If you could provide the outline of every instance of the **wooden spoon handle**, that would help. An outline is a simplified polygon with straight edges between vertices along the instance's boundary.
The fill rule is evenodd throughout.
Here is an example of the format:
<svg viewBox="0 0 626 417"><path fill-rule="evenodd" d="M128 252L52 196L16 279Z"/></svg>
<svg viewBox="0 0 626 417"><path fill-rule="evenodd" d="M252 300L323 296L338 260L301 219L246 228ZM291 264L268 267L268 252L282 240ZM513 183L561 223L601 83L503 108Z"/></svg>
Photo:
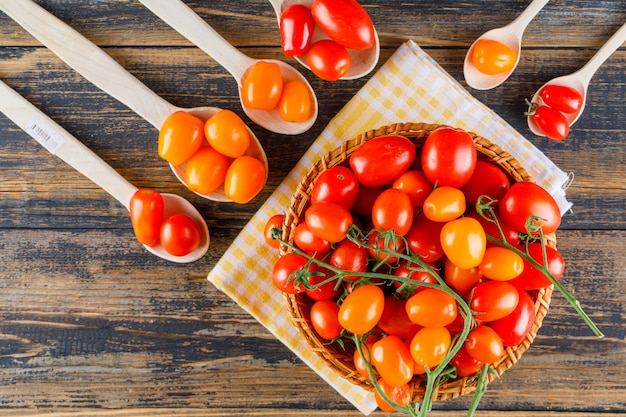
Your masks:
<svg viewBox="0 0 626 417"><path fill-rule="evenodd" d="M12 121L43 146L51 153L57 156L110 194L128 209L131 197L137 189L87 147L14 90L0 80L0 110Z"/></svg>
<svg viewBox="0 0 626 417"><path fill-rule="evenodd" d="M30 0L0 0L0 9L13 19L71 67L95 85L127 106L159 130L164 121L176 108L156 94L137 79L101 49L79 33L35 3Z"/></svg>
<svg viewBox="0 0 626 417"><path fill-rule="evenodd" d="M611 37L596 53L581 69L577 71L577 75L579 76L582 83L586 85L588 84L593 76L601 66L626 40L626 23L624 23Z"/></svg>

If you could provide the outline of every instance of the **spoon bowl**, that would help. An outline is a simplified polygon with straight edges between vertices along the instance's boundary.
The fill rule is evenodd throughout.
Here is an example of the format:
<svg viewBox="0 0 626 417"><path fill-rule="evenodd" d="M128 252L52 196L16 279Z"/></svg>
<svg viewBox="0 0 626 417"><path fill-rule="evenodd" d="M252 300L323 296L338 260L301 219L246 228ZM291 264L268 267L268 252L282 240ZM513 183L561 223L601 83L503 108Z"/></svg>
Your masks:
<svg viewBox="0 0 626 417"><path fill-rule="evenodd" d="M126 209L130 211L130 201L137 189L87 147L20 95L0 80L0 109L6 116L43 146L51 153L57 156L106 191L122 204ZM179 263L187 263L195 261L204 256L208 250L210 242L210 234L205 220L194 206L188 201L182 197L174 194L162 194L164 202L164 216L176 213L185 213L195 220L200 227L202 235L199 247L187 255L181 256L174 256L167 252L160 243L151 247L143 245L148 251L168 261Z"/></svg>
<svg viewBox="0 0 626 417"><path fill-rule="evenodd" d="M520 60L522 39L524 31L530 22L545 5L550 0L534 0L514 21L507 25L502 27L490 30L482 35L470 46L464 60L463 68L465 80L470 87L479 90L486 90L494 88L505 82L515 70ZM508 71L493 75L482 73L475 67L470 58L472 50L479 40L495 40L505 45L516 52L516 61L512 68Z"/></svg>
<svg viewBox="0 0 626 417"><path fill-rule="evenodd" d="M298 80L305 84L309 90L312 102L312 114L303 122L288 122L282 119L277 109L268 111L254 109L246 106L242 98L242 89L244 77L249 69L260 60L249 57L230 44L205 21L181 0L139 0L142 4L157 16L223 66L237 81L241 104L244 111L252 121L270 131L281 134L292 135L303 133L311 128L317 119L318 111L318 102L314 91L304 76L290 65L282 61L265 59L261 61L278 63L284 82Z"/></svg>
<svg viewBox="0 0 626 417"><path fill-rule="evenodd" d="M370 73L376 66L379 60L380 52L380 47L378 33L374 27L375 43L371 48L363 50L348 49L351 59L351 65L348 71L339 79L348 80L361 78ZM314 0L269 0L274 10L279 25L283 10L294 4L301 4L310 8ZM313 43L323 39L329 39L329 37L316 25L311 41ZM307 53L294 57L300 64L310 70L307 60Z"/></svg>
<svg viewBox="0 0 626 417"><path fill-rule="evenodd" d="M176 111L185 111L200 117L204 121L221 109L213 107L182 108L174 106L156 94L131 74L101 49L79 33L31 0L0 0L0 9L19 24L81 75L105 92L117 99L159 130L167 118ZM246 153L264 162L267 180L268 164L266 155L260 142L254 133L248 128L251 139L250 147ZM222 189L209 194L197 194L210 200L227 202L232 200L227 198ZM184 164L175 167L169 164L177 178L186 186Z"/></svg>

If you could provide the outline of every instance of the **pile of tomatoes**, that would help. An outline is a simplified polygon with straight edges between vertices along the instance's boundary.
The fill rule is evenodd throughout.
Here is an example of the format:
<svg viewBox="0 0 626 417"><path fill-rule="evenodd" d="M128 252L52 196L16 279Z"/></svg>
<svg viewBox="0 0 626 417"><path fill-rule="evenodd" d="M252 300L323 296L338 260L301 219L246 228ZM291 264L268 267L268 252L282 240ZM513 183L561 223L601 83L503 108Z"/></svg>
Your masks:
<svg viewBox="0 0 626 417"><path fill-rule="evenodd" d="M265 184L266 170L265 164L258 159L246 154L251 144L251 136L247 126L240 117L230 110L220 110L204 122L200 118L184 111L174 112L167 118L159 132L158 155L175 167L186 163L184 180L189 189L199 194L207 195L222 187L227 198L237 203L247 203L259 193Z"/></svg>
<svg viewBox="0 0 626 417"><path fill-rule="evenodd" d="M570 127L566 114L575 114L581 110L583 103L583 99L580 93L575 89L568 86L556 84L548 84L541 88L538 94L542 104L532 104L527 114L544 134L548 138L559 141L564 139L569 135Z"/></svg>
<svg viewBox="0 0 626 417"><path fill-rule="evenodd" d="M291 57L296 56L306 55L307 64L313 73L322 79L329 81L334 81L345 75L351 66L351 58L349 50L363 50L371 48L375 43L376 34L370 17L363 7L355 0L314 0L310 8L301 4L294 4L287 7L281 12L280 21L281 45L284 54ZM317 25L329 38L313 42L313 35Z"/></svg>
<svg viewBox="0 0 626 417"><path fill-rule="evenodd" d="M564 262L557 250L545 244L544 234L553 233L560 224L560 211L554 199L541 187L531 182L512 183L500 166L478 156L472 137L462 130L442 126L431 132L424 142L420 152L411 140L401 135L382 136L367 141L351 154L347 163L330 168L319 174L312 186L308 204L291 232L293 242L278 241L284 216L279 213L268 220L264 234L268 245L289 249L275 261L271 276L276 289L288 294L295 294L308 304L311 326L320 338L354 350L353 362L356 370L375 385L378 404L385 411L403 411L412 399L413 378L435 379L445 370L455 377L471 377L498 361L507 346L516 346L525 339L535 319L534 291L549 286L563 275Z"/></svg>

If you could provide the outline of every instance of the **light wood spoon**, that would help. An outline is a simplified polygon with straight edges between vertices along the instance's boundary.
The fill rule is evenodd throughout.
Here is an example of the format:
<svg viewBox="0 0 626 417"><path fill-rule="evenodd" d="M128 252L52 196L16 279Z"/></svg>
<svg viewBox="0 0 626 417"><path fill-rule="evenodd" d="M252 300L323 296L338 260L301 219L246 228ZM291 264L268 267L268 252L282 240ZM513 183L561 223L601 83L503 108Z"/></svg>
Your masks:
<svg viewBox="0 0 626 417"><path fill-rule="evenodd" d="M305 122L288 122L282 119L277 108L269 111L254 109L245 105L241 97L243 81L247 71L259 60L248 57L230 44L205 21L182 1L178 0L140 0L141 3L174 29L213 58L221 65L236 79L242 108L251 120L272 132L290 135L300 134L310 129L316 120L318 113L318 102L314 91L304 76L294 68L283 61L264 59L262 61L278 63L285 82L296 80L303 82L308 88L312 101L313 107L311 116Z"/></svg>
<svg viewBox="0 0 626 417"><path fill-rule="evenodd" d="M24 28L71 67L92 83L128 107L160 131L165 120L173 113L180 110L185 111L205 120L221 109L213 107L198 107L186 109L174 106L156 94L97 46L72 28L31 0L0 0L0 9ZM248 128L252 142L246 154L263 161L268 172L268 161L262 146L255 134ZM222 187L209 194L197 194L210 200L227 202L232 200L226 197ZM170 167L180 181L186 186L185 179L186 162L180 165Z"/></svg>
<svg viewBox="0 0 626 417"><path fill-rule="evenodd" d="M117 200L129 211L130 201L137 188L131 184L87 147L27 100L0 80L0 110L12 121L49 151L71 166L106 191ZM202 237L200 246L188 255L182 256L174 256L168 253L159 242L152 247L144 245L148 251L166 260L179 263L187 263L195 261L205 255L209 247L210 237L208 228L204 219L198 211L189 201L177 195L163 193L164 205L164 216L176 213L184 213L192 217L201 227Z"/></svg>

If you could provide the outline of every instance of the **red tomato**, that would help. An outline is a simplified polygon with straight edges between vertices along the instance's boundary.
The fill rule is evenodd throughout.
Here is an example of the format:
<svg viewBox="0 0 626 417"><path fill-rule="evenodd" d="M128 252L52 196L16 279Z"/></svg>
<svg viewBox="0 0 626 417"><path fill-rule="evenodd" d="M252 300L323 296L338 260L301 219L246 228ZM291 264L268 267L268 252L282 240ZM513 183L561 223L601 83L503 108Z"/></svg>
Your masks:
<svg viewBox="0 0 626 417"><path fill-rule="evenodd" d="M248 150L251 140L248 128L241 118L236 114L229 110L220 110L208 119L205 124L205 135L208 142L214 149L222 154L232 158L236 158L242 156Z"/></svg>
<svg viewBox="0 0 626 417"><path fill-rule="evenodd" d="M329 252L331 247L329 242L314 235L309 228L307 222L299 223L294 230L293 239L297 247L303 251L311 254L314 253L323 254Z"/></svg>
<svg viewBox="0 0 626 417"><path fill-rule="evenodd" d="M535 303L531 297L526 291L520 290L518 303L515 309L511 313L504 317L487 323L502 339L504 346L517 346L524 340L530 331L535 320Z"/></svg>
<svg viewBox="0 0 626 417"><path fill-rule="evenodd" d="M371 48L375 43L376 36L373 23L365 9L355 0L314 0L311 8L311 12L315 21L324 32L332 39L343 46L350 49L361 50Z"/></svg>
<svg viewBox="0 0 626 417"><path fill-rule="evenodd" d="M308 279L308 283L316 288L310 289L305 287L305 292L310 299L317 300L328 300L336 298L340 293L340 288L336 288L337 282L336 280L329 281L323 284L320 284L324 281L328 279L328 277L324 275L311 275ZM316 265L316 271L318 268Z"/></svg>
<svg viewBox="0 0 626 417"><path fill-rule="evenodd" d="M394 335L402 339L406 339L412 336L421 329L421 326L411 321L408 316L406 310L406 300L399 298L394 295L390 295L385 298L385 302L383 312L379 322L378 327L384 332L389 335Z"/></svg>
<svg viewBox="0 0 626 417"><path fill-rule="evenodd" d="M359 183L359 190L357 198L354 205L352 209L355 213L360 214L366 216L371 216L373 206L376 199L384 190L383 186L375 187L366 187Z"/></svg>
<svg viewBox="0 0 626 417"><path fill-rule="evenodd" d="M481 361L477 360L471 356L469 354L463 345L456 354L451 360L451 364L456 367L456 372L458 377L470 377L475 375L478 370L482 368L483 364Z"/></svg>
<svg viewBox="0 0 626 417"><path fill-rule="evenodd" d="M416 155L416 149L414 144L408 138L398 135L389 135L375 138L366 142L355 150L350 156L349 163L359 182L367 187L378 187L392 182L408 169L412 164Z"/></svg>
<svg viewBox="0 0 626 417"><path fill-rule="evenodd" d="M368 238L368 242L370 246L367 251L372 258L376 258L380 260L384 260L389 264L393 264L398 261L398 257L391 254L391 252L402 253L405 247L405 241L399 236L395 236L395 239L392 239L388 232L381 233L379 230L375 229L370 232Z"/></svg>
<svg viewBox="0 0 626 417"><path fill-rule="evenodd" d="M393 182L392 187L403 191L407 193L412 203L413 207L420 207L423 205L424 201L433 188L433 186L427 179L422 171L414 170L410 170L405 172L401 175Z"/></svg>
<svg viewBox="0 0 626 417"><path fill-rule="evenodd" d="M339 321L344 328L350 332L359 335L366 333L373 329L379 321L384 308L384 293L377 285L367 284L354 289L351 293L347 295L340 307L339 316Z"/></svg>
<svg viewBox="0 0 626 417"><path fill-rule="evenodd" d="M248 155L244 155L234 160L231 164L228 170L225 178L224 187L225 195L235 203L244 204L251 200L263 189L267 175L267 170L264 163L258 159Z"/></svg>
<svg viewBox="0 0 626 417"><path fill-rule="evenodd" d="M275 214L269 218L265 225L264 230L264 239L266 244L270 247L276 249L280 248L280 242L272 237L272 229L281 229L283 224L284 216L283 214Z"/></svg>
<svg viewBox="0 0 626 417"><path fill-rule="evenodd" d="M433 131L425 140L421 156L422 168L425 175L429 181L439 187L448 186L459 188L468 182L474 172L477 156L475 145L470 135L463 130L446 127L442 127Z"/></svg>
<svg viewBox="0 0 626 417"><path fill-rule="evenodd" d="M337 80L347 73L351 65L351 57L348 51L342 46L331 40L323 39L312 44L307 54L307 62L312 72L320 78L327 81L333 81Z"/></svg>
<svg viewBox="0 0 626 417"><path fill-rule="evenodd" d="M383 378L379 378L377 382L381 389L390 400L395 404L402 407L407 407L411 402L413 395L413 389L411 384L405 384L398 387L392 386L385 382ZM378 392L378 390L374 390L375 400L380 409L385 412L395 412L397 411L394 406L386 402Z"/></svg>
<svg viewBox="0 0 626 417"><path fill-rule="evenodd" d="M271 110L277 107L283 91L283 80L279 65L274 62L258 61L245 73L241 89L241 95L244 105L254 109L263 110Z"/></svg>
<svg viewBox="0 0 626 417"><path fill-rule="evenodd" d="M177 213L166 217L162 224L160 232L160 241L164 249L173 256L184 256L192 252L201 245L202 232L200 227L195 220L185 213Z"/></svg>
<svg viewBox="0 0 626 417"><path fill-rule="evenodd" d="M203 146L188 159L185 171L185 182L190 190L199 194L207 195L218 189L224 183L230 164L230 159L210 146Z"/></svg>
<svg viewBox="0 0 626 417"><path fill-rule="evenodd" d="M412 253L419 255L424 262L434 262L440 259L444 254L440 239L441 230L446 223L440 222L436 222L429 220L422 212L414 220L411 228L405 237L409 248Z"/></svg>
<svg viewBox="0 0 626 417"><path fill-rule="evenodd" d="M183 111L176 111L169 116L165 121L159 132L158 145L158 155L174 166L178 166L184 162L199 149L205 139L204 128L204 122L197 117Z"/></svg>
<svg viewBox="0 0 626 417"><path fill-rule="evenodd" d="M348 210L351 210L357 199L359 192L359 185L355 175L350 169L344 166L336 166L326 170L319 174L314 184L310 194L311 203L314 204L321 202L327 202L339 204Z"/></svg>
<svg viewBox="0 0 626 417"><path fill-rule="evenodd" d="M314 104L309 87L305 82L298 80L293 80L288 82L284 85L283 90L278 106L279 115L284 121L291 122L303 122L307 120L311 117Z"/></svg>
<svg viewBox="0 0 626 417"><path fill-rule="evenodd" d="M494 200L499 201L510 187L510 181L506 174L501 168L494 164L481 159L477 159L474 171L468 182L460 188L465 195L468 205L475 206L480 196L485 195Z"/></svg>
<svg viewBox="0 0 626 417"><path fill-rule="evenodd" d="M524 262L521 256L509 249L504 247L494 246L486 249L483 259L479 266L481 273L486 277L493 280L502 281L509 281L521 274L524 268Z"/></svg>
<svg viewBox="0 0 626 417"><path fill-rule="evenodd" d="M540 97L546 105L555 109L563 113L577 113L581 108L583 103L583 99L579 91L571 87L563 85L551 84L543 87L539 92Z"/></svg>
<svg viewBox="0 0 626 417"><path fill-rule="evenodd" d="M338 320L339 308L335 302L330 300L318 300L310 307L310 319L314 329L319 336L326 340L331 340L338 337L343 329Z"/></svg>
<svg viewBox="0 0 626 417"><path fill-rule="evenodd" d="M412 296L407 300L406 307L406 312L410 320L415 323L425 327L443 327L452 323L455 319L457 315L457 304L455 299L444 291L437 288L427 288Z"/></svg>
<svg viewBox="0 0 626 417"><path fill-rule="evenodd" d="M532 265L528 261L524 259L524 271L517 277L509 282L521 290L534 290L544 288L552 285L552 281L548 278L539 270ZM565 261L559 252L554 248L546 246L546 254L548 269L553 277L558 280L562 277L565 267ZM528 244L528 255L540 265L544 266L543 252L541 243ZM525 247L518 248L524 252Z"/></svg>
<svg viewBox="0 0 626 417"><path fill-rule="evenodd" d="M423 213L429 220L440 222L447 222L455 219L461 216L466 211L466 201L465 196L460 189L448 186L442 186L434 189L426 198L423 205Z"/></svg>
<svg viewBox="0 0 626 417"><path fill-rule="evenodd" d="M159 240L161 225L163 220L164 206L164 202L161 194L154 190L144 188L136 191L131 198L129 207L131 223L136 237L140 243L149 246L154 246Z"/></svg>
<svg viewBox="0 0 626 417"><path fill-rule="evenodd" d="M570 129L569 123L563 113L549 106L542 105L540 106L536 106L527 113L532 120L543 134L550 139L559 141L564 139L568 136Z"/></svg>
<svg viewBox="0 0 626 417"><path fill-rule="evenodd" d="M496 223L488 220L474 210L468 210L465 214L465 216L475 218L484 228L486 235L494 237L499 241L501 241L502 237ZM514 246L518 245L520 242L519 232L503 220L498 210L495 210L494 213L497 221L503 231L506 242ZM495 245L497 244L487 240L487 247Z"/></svg>
<svg viewBox="0 0 626 417"><path fill-rule="evenodd" d="M279 23L281 38L281 47L284 54L291 57L301 55L307 52L309 48L315 27L315 22L312 16L311 11L308 7L300 4L293 4L282 10Z"/></svg>
<svg viewBox="0 0 626 417"><path fill-rule="evenodd" d="M501 338L496 331L485 325L479 325L470 332L465 343L465 347L470 356L482 362L492 364L496 362L504 352L504 346Z"/></svg>
<svg viewBox="0 0 626 417"><path fill-rule="evenodd" d="M382 192L375 201L372 211L372 222L375 227L384 230L394 230L395 234L399 236L404 236L410 229L413 219L413 206L407 193L403 191L394 188L390 188Z"/></svg>
<svg viewBox="0 0 626 417"><path fill-rule="evenodd" d="M328 262L330 265L345 271L364 272L367 270L368 252L363 246L358 245L350 240L346 239L341 241L333 251ZM348 275L343 278L353 281L359 279L359 275Z"/></svg>
<svg viewBox="0 0 626 417"><path fill-rule="evenodd" d="M478 71L488 75L494 75L509 71L513 69L517 61L517 52L501 42L494 40L480 40L475 43L470 52L470 59Z"/></svg>
<svg viewBox="0 0 626 417"><path fill-rule="evenodd" d="M447 258L446 258L444 270L444 278L446 283L451 287L461 292L465 292L470 290L482 280L482 273L478 267L474 267L467 269L460 268L454 264Z"/></svg>
<svg viewBox="0 0 626 417"><path fill-rule="evenodd" d="M405 344L402 339L394 335L388 335L375 342L370 353L371 357L371 362L374 366L383 380L392 386L401 386L407 383L412 379L414 370L414 362L408 347Z"/></svg>
<svg viewBox="0 0 626 417"><path fill-rule="evenodd" d="M419 264L413 264L409 265L406 261L402 261L398 267L393 272L393 276L401 278L408 278L412 281L416 281L416 284L410 285L411 291L414 293L424 290L429 287L417 285L417 283L422 282L437 284L438 282L436 277ZM396 289L400 288L404 283L394 280L394 285ZM434 265L430 265L431 268L436 271L437 269Z"/></svg>
<svg viewBox="0 0 626 417"><path fill-rule="evenodd" d="M332 243L339 242L346 238L346 234L353 221L352 216L348 210L338 204L322 202L322 203L313 204L305 211L305 220L313 234L318 237Z"/></svg>
<svg viewBox="0 0 626 417"><path fill-rule="evenodd" d="M414 369L415 374L424 374L427 368L431 370L441 363L448 351L451 344L451 337L449 331L444 327L425 327L416 333L411 341L410 348L411 354L418 365L418 369Z"/></svg>
<svg viewBox="0 0 626 417"><path fill-rule="evenodd" d="M527 219L531 216L536 216L532 223L535 227L541 227L544 234L548 234L557 230L561 222L561 214L558 205L554 199L547 191L537 184L530 182L517 182L511 186L509 190L502 199L499 206L499 211L504 221L522 233L530 233L526 228Z"/></svg>
<svg viewBox="0 0 626 417"><path fill-rule="evenodd" d="M486 236L481 224L477 220L470 217L463 217L444 224L441 230L440 238L443 251L450 261L454 264L463 269L468 269L480 265L486 249Z"/></svg>
<svg viewBox="0 0 626 417"><path fill-rule="evenodd" d="M470 302L470 306L474 314L475 319L481 322L488 322L502 318L514 311L519 301L519 292L513 285L505 281L487 281L477 285L472 292Z"/></svg>
<svg viewBox="0 0 626 417"><path fill-rule="evenodd" d="M296 277L294 272L303 270L308 265L307 272L314 272L315 270L314 264L309 261L306 257L295 253L287 253L279 258L274 265L272 271L272 281L275 287L284 293L295 294L300 293L304 291L304 286L300 284L295 284L294 281Z"/></svg>

